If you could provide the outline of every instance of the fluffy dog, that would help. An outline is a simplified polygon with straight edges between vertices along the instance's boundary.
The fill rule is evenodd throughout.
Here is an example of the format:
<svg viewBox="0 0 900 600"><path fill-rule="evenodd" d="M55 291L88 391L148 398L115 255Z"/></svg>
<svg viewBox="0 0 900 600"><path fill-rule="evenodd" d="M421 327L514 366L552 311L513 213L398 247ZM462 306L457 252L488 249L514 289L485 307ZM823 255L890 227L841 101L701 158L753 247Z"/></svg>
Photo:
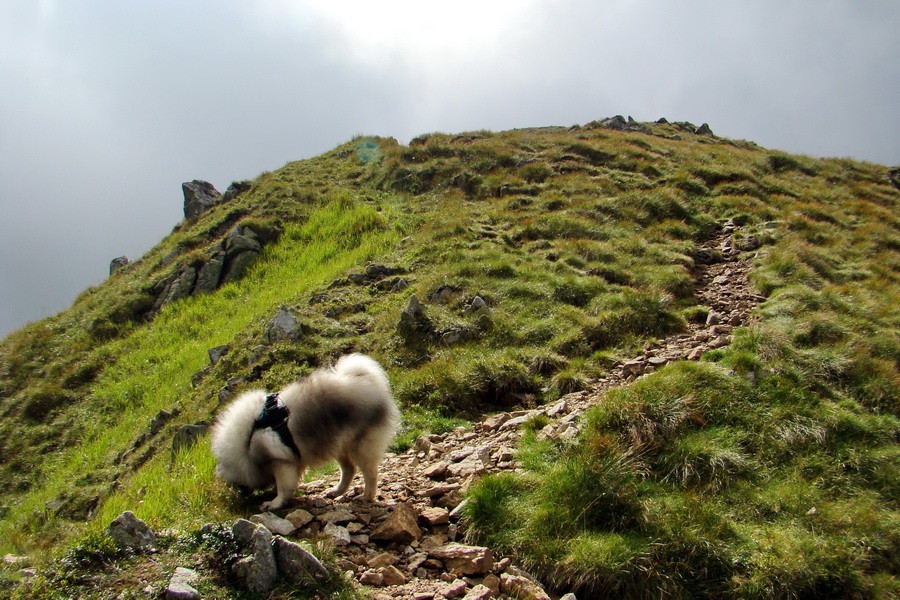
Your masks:
<svg viewBox="0 0 900 600"><path fill-rule="evenodd" d="M341 469L341 479L337 487L327 492L332 498L346 493L358 466L364 476L366 501L374 501L377 489L378 468L399 424L399 412L391 394L387 375L376 361L362 354L343 356L333 367L320 369L276 394L258 390L243 393L224 409L211 430L212 450L218 462L217 475L227 482L254 489L276 485L278 495L271 501L262 504L261 510L275 510L284 506L292 496L305 469L336 459Z"/></svg>

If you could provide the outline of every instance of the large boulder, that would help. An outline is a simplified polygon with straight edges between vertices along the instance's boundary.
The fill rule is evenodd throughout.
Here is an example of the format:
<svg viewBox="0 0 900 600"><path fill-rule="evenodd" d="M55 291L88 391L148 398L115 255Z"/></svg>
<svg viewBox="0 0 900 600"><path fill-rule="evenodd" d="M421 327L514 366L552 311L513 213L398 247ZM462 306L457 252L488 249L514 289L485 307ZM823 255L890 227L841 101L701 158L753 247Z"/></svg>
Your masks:
<svg viewBox="0 0 900 600"><path fill-rule="evenodd" d="M184 214L186 219L195 219L201 214L220 202L222 200L222 196L211 183L200 180L195 180L181 184L184 196Z"/></svg>

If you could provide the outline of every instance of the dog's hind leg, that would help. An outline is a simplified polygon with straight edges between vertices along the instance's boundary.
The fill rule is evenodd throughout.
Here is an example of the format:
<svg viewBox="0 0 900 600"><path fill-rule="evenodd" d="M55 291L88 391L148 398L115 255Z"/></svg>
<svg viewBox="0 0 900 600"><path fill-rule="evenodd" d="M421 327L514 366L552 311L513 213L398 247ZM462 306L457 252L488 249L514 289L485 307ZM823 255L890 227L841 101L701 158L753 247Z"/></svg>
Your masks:
<svg viewBox="0 0 900 600"><path fill-rule="evenodd" d="M263 511L270 511L277 510L285 506L292 497L298 486L301 471L295 463L279 461L272 464L272 470L276 481L277 495L272 501L263 503L259 509Z"/></svg>
<svg viewBox="0 0 900 600"><path fill-rule="evenodd" d="M379 461L365 460L360 465L360 469L363 475L365 487L364 499L369 502L374 502L377 492Z"/></svg>
<svg viewBox="0 0 900 600"><path fill-rule="evenodd" d="M347 490L356 472L356 468L353 462L346 457L343 457L338 460L341 470L341 479L338 485L326 493L327 497L335 498L344 494Z"/></svg>

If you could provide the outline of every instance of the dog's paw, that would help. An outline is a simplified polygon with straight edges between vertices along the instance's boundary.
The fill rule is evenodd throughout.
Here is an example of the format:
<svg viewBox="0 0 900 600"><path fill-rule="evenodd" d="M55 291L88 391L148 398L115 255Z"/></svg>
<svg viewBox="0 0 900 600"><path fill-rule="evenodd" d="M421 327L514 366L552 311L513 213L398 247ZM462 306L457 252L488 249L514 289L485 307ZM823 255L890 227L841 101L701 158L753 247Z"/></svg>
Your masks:
<svg viewBox="0 0 900 600"><path fill-rule="evenodd" d="M327 498L334 499L340 496L344 493L344 490L340 490L339 488L331 488L324 493Z"/></svg>
<svg viewBox="0 0 900 600"><path fill-rule="evenodd" d="M268 501L270 502L265 502L260 505L260 512L271 512L282 508L283 503L277 503L274 501Z"/></svg>

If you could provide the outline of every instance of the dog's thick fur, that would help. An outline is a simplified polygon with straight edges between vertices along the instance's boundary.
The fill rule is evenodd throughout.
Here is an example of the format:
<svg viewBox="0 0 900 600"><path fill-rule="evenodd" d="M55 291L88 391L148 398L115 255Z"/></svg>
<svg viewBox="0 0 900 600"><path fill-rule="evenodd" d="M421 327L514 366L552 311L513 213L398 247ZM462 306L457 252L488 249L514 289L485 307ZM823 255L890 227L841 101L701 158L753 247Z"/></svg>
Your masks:
<svg viewBox="0 0 900 600"><path fill-rule="evenodd" d="M366 501L374 501L377 489L378 468L399 424L399 412L391 394L387 375L376 361L362 354L343 356L333 367L320 369L303 379L288 386L278 394L289 410L288 428L299 450L298 457L271 428L253 429L265 403L266 391L258 390L243 393L223 410L211 430L212 450L218 462L217 475L228 482L254 489L276 485L277 497L261 506L261 510L275 510L284 506L292 496L305 469L336 459L341 467L341 483L327 494L335 498L346 492L358 467L364 476Z"/></svg>

